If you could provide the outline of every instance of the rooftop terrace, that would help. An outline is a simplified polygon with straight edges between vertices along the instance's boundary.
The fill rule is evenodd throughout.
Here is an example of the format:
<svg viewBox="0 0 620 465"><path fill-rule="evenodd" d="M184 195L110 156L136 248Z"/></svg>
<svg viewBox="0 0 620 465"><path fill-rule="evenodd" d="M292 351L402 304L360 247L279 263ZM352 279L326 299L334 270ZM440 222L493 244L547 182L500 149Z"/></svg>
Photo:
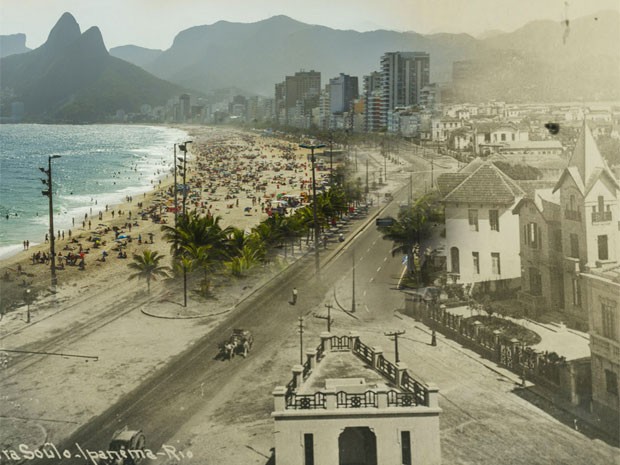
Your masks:
<svg viewBox="0 0 620 465"><path fill-rule="evenodd" d="M369 408L396 413L402 409L422 408L427 411L431 409L438 411L438 389L434 386L416 380L408 373L406 365L402 363L395 364L387 360L379 347L370 347L364 344L356 333L346 336L334 336L329 333L322 333L319 347L306 351L307 359L303 365L297 365L292 368L293 377L286 386L277 386L274 391L275 414L279 415L285 412L295 413L301 410L310 410L315 414L319 411L332 411L336 409L348 409Z"/></svg>

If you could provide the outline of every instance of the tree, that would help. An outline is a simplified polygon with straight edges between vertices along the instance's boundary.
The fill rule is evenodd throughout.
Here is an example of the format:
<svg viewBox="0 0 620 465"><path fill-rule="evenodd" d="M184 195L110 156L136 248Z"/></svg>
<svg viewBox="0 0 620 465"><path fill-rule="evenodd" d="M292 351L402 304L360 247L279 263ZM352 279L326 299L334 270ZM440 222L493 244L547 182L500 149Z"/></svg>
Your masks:
<svg viewBox="0 0 620 465"><path fill-rule="evenodd" d="M147 249L143 251L142 255L138 254L133 255L133 261L128 265L130 269L137 270L134 274L130 275L128 279L141 278L146 279L148 292L150 295L150 286L151 280L155 280L159 277L168 277L169 273L170 267L161 265L160 261L165 257L157 252L153 252Z"/></svg>
<svg viewBox="0 0 620 465"><path fill-rule="evenodd" d="M433 233L434 223L443 223L443 212L440 207L435 193L431 192L419 198L409 206L401 208L397 218L391 226L379 227L379 231L383 234L383 239L392 241L394 245L392 252L393 256L400 252L407 256L407 270L408 274L415 277L419 285L423 285L426 259L431 257L434 247L429 243Z"/></svg>

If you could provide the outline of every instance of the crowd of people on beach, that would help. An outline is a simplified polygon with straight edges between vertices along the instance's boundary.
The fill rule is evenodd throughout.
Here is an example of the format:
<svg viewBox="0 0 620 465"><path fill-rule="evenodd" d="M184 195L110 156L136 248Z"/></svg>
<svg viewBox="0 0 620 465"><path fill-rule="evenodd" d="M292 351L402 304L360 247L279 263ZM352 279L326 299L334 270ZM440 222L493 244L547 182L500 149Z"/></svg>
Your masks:
<svg viewBox="0 0 620 465"><path fill-rule="evenodd" d="M177 184L177 202L174 201L174 185L163 189L158 185L151 199L135 202L134 196L126 196L127 209L106 205L93 213L93 207L76 226L76 218L71 219L73 229L59 230L53 240L58 241L55 263L57 269L62 270L67 266L76 266L84 271L87 258L93 249L98 249L96 261L102 265L113 252L117 259L126 259L129 253L139 251L138 247L154 243L154 233L148 232L148 240L143 240L141 227L143 223L167 224L175 211L180 212L182 204L203 214L216 216L236 210L244 216L255 216L253 222L258 224L260 220L277 212L286 214L297 206L308 201L311 188L310 162L298 152L297 144L258 136L238 133L234 135L221 135L204 142L196 142L192 149L193 162L188 167L185 174L186 185ZM31 265L49 265L51 260L50 252L39 250L31 255ZM23 250L30 250L30 240L23 240ZM45 236L45 244L50 242L49 232ZM129 206L137 206L137 213L132 212ZM93 198L91 203L97 206L97 200Z"/></svg>

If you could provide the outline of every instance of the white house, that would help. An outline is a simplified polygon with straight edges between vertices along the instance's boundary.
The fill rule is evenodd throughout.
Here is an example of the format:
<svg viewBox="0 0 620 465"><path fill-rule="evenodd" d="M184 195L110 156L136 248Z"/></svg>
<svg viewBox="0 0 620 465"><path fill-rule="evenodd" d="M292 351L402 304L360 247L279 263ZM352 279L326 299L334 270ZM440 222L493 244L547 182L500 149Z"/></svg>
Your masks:
<svg viewBox="0 0 620 465"><path fill-rule="evenodd" d="M525 194L519 185L491 163L477 159L457 173L448 173L440 175L437 182L445 205L446 245L448 273L454 283L488 283L491 288L508 285L508 281L520 278L521 274L519 252L519 220L511 211Z"/></svg>

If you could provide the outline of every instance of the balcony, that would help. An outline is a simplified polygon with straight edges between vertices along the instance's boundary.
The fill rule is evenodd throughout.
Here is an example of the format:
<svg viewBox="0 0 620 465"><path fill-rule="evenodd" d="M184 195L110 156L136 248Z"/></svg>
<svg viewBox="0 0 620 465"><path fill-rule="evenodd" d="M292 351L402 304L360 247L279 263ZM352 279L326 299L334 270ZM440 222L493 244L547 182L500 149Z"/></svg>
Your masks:
<svg viewBox="0 0 620 465"><path fill-rule="evenodd" d="M570 210L566 209L565 212L565 216L564 214L565 219L576 221L581 221L581 216L579 211L577 210Z"/></svg>
<svg viewBox="0 0 620 465"><path fill-rule="evenodd" d="M600 212L592 212L592 223L606 222L610 222L612 219L612 212L610 211L604 211Z"/></svg>

